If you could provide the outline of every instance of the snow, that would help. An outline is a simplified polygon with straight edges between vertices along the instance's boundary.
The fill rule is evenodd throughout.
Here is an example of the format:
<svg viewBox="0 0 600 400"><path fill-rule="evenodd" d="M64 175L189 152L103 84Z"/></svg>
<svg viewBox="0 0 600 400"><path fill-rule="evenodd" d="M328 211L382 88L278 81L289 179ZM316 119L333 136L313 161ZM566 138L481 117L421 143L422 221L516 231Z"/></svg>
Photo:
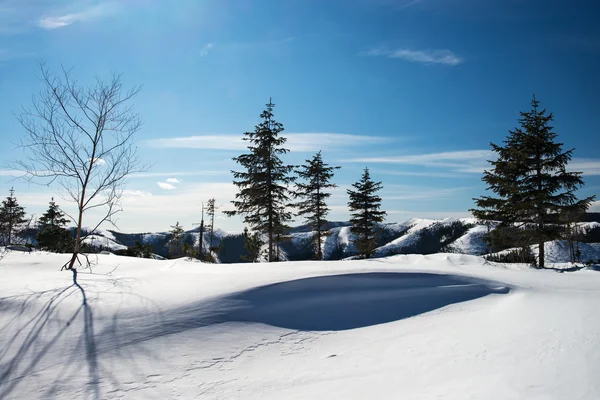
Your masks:
<svg viewBox="0 0 600 400"><path fill-rule="evenodd" d="M143 234L142 239L142 243L151 243L164 238L168 234L163 232L164 233L147 233Z"/></svg>
<svg viewBox="0 0 600 400"><path fill-rule="evenodd" d="M112 251L121 250L127 249L127 247L117 242L111 232L106 231L102 233L99 232L91 235L87 235L83 240L83 243L85 243L95 247L97 246L101 246Z"/></svg>
<svg viewBox="0 0 600 400"><path fill-rule="evenodd" d="M75 287L70 272L59 271L69 255L10 252L0 263L0 399L34 399L61 398L132 399L308 399L596 399L600 398L600 313L600 273L590 270L567 273L534 270L526 266L495 264L473 256L451 254L403 255L373 260L210 265L186 260L150 260L98 254L93 270L80 270Z"/></svg>
<svg viewBox="0 0 600 400"><path fill-rule="evenodd" d="M390 229L400 233L405 232L402 236L378 248L377 249L377 255L384 255L415 244L419 237L423 229L427 228L439 222L438 220L422 219L418 219L414 218L399 224L391 224L387 225Z"/></svg>
<svg viewBox="0 0 600 400"><path fill-rule="evenodd" d="M551 263L570 263L570 256L568 242L561 240L546 242L544 246L546 260ZM600 253L600 243L576 243L581 253L580 257L583 263L592 260L597 260ZM531 248L533 254L537 257L539 253L539 249L537 245L533 245Z"/></svg>
<svg viewBox="0 0 600 400"><path fill-rule="evenodd" d="M457 253L466 254L485 254L487 251L487 247L483 239L483 238L488 232L488 227L484 225L477 225L470 229L462 236L453 242L451 245L452 250Z"/></svg>
<svg viewBox="0 0 600 400"><path fill-rule="evenodd" d="M350 252L354 250L354 244L350 241L353 236L350 231L350 227L345 226L343 227L338 227L331 229L330 234L325 239L323 245L323 254L326 259L330 257L338 249L344 249L345 252Z"/></svg>

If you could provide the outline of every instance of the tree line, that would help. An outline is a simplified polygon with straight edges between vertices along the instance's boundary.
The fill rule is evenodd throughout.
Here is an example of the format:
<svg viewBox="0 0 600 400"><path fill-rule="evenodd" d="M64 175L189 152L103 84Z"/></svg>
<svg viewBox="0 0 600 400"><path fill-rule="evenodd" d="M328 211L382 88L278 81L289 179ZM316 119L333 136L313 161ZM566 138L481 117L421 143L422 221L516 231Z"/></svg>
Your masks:
<svg viewBox="0 0 600 400"><path fill-rule="evenodd" d="M327 200L331 195L331 189L338 186L332 182L334 171L342 167L326 164L320 151L302 165L297 166L284 163L281 157L290 151L284 147L287 139L280 134L284 131L283 124L274 119L274 105L271 99L260 116L261 121L253 131L243 133L243 139L248 145L248 152L232 159L241 167L241 171L232 171L234 184L238 189L233 205L235 209L223 211L225 215L232 216L241 215L246 226L243 235L247 254L242 259L253 263L263 260L270 262L282 261L281 243L290 239L288 224L294 216L303 217L305 223L313 230L312 243L313 259L322 260L324 240L329 233L326 227L328 222L327 217L330 211ZM349 197L348 207L351 213L352 232L356 235L353 241L359 258L369 258L374 254L376 246L377 224L384 220L385 212L380 210L382 199L376 193L382 189L382 184L371 179L369 170L365 167L362 178L346 191ZM183 230L178 223L170 230L173 237L169 245L178 252L184 253Z"/></svg>
<svg viewBox="0 0 600 400"><path fill-rule="evenodd" d="M21 145L26 150L27 158L15 161L14 166L25 173L24 179L49 184L58 184L77 207L77 214L68 217L76 224L74 235L67 235L63 230L67 220L52 199L48 210L39 221L38 243L44 243L47 249L72 252L72 257L63 268L74 269L83 245L83 221L85 212L91 209L105 209L104 217L94 223L91 234L104 222L112 223L114 215L121 211L120 203L123 184L130 174L146 169L136 155L133 137L141 125L141 119L133 110L131 102L141 88L124 89L118 74L105 81L99 78L90 86L82 86L72 79L68 69L54 75L41 64L43 89L18 117L26 133ZM575 192L584 185L581 173L566 171L574 149L564 151L551 125L554 115L541 108L534 96L531 111L522 112L518 127L511 131L502 145L489 143L497 158L492 160L482 179L495 196L484 196L474 199L476 208L470 210L478 220L500 223L487 239L492 245L503 239L503 233L516 229L522 244L535 242L539 249L536 265L544 268L544 243L560 237L564 226L572 226L578 215L587 211L595 197L577 199ZM247 143L247 152L232 159L240 167L231 173L237 190L232 209L223 211L228 216L241 216L246 227L243 234L249 261L278 261L282 259L281 243L290 239L289 224L295 216L300 217L312 228L313 258L323 260L323 243L328 233L326 226L330 209L327 202L336 183L331 182L338 167L326 164L320 151L300 166L286 164L283 159L288 152L283 124L274 119L274 105L271 99L260 116L260 123L241 137ZM369 169L365 168L360 178L347 190L351 229L358 257L367 258L374 256L379 225L384 221L386 214L381 208L382 198L378 195L383 183L372 180ZM15 227L25 223L23 211L16 206L13 191L0 208L0 235L5 244L13 241ZM214 256L214 198L209 203L209 248L205 249L201 236L196 256L204 260ZM171 229L172 238L168 245L172 254L194 254L195 248L186 247L181 226L177 222ZM204 221L201 222L200 235L204 234ZM140 243L138 253L147 253Z"/></svg>

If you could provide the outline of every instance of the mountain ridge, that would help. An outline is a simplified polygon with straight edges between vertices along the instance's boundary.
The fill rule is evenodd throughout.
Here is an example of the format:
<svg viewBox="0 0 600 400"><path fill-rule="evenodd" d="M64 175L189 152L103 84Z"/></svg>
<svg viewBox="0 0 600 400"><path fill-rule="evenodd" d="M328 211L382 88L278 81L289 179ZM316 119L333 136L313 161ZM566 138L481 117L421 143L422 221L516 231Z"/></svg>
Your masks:
<svg viewBox="0 0 600 400"><path fill-rule="evenodd" d="M414 218L401 222L380 224L375 257L385 257L400 254L416 254L455 253L480 256L490 253L484 238L486 234L494 229L498 223L484 223L472 218L459 218L429 219ZM167 244L172 235L168 232L124 233L113 230L97 230L94 235L89 236L84 240L87 244L100 250L117 251L134 245L136 241L143 244L150 244L154 253L164 257L168 256ZM327 228L331 234L325 238L323 252L326 260L338 260L355 256L356 252L352 241L353 235L350 231L350 223L342 221L330 222ZM312 260L311 233L309 226L301 225L290 229L290 240L281 243L283 259L290 261ZM214 244L222 248L217 257L219 263L232 263L243 262L240 257L245 254L244 241L242 233L233 233L215 229ZM581 233L582 262L600 259L600 223L594 221L576 223ZM547 242L547 244L555 262L568 262L568 251L561 241ZM198 248L199 227L184 232L184 242ZM208 237L204 234L204 247L208 248ZM511 248L507 247L495 250L503 253ZM537 247L532 245L532 251L536 253Z"/></svg>

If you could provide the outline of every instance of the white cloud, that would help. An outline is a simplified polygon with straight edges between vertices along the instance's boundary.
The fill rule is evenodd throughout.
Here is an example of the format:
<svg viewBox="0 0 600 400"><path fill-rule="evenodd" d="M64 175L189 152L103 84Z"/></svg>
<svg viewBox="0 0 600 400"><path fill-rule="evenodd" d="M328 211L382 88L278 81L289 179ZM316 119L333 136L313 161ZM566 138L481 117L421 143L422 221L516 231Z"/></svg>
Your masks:
<svg viewBox="0 0 600 400"><path fill-rule="evenodd" d="M203 170L199 171L190 171L168 172L144 172L131 174L129 177L132 178L151 178L160 177L183 176L213 176L226 174L230 174L230 170Z"/></svg>
<svg viewBox="0 0 600 400"><path fill-rule="evenodd" d="M206 182L190 184L180 190L159 192L149 196L136 196L135 203L128 207L124 201L124 212L119 215L120 221L123 231L132 232L156 231L167 230L178 221L187 229L193 229L192 223L199 222L202 214L201 202L214 197L220 209L217 217L221 216L221 211L233 209L229 202L234 199L238 189L230 180L226 182ZM244 228L240 217L221 219L217 228L239 233Z"/></svg>
<svg viewBox="0 0 600 400"><path fill-rule="evenodd" d="M105 165L107 164L105 160L101 158L97 158L94 160L94 164L99 165Z"/></svg>
<svg viewBox="0 0 600 400"><path fill-rule="evenodd" d="M435 168L445 168L444 172L434 171L420 171L416 172L390 171L383 170L379 172L390 174L403 175L441 177L453 177L452 174L461 173L476 173L481 174L483 171L492 167L488 160L493 160L497 158L496 154L490 150L466 150L459 151L435 153L380 157L366 157L343 160L341 161L351 162L412 165ZM582 172L584 176L596 176L600 175L600 160L583 158L574 158L567 166L568 171Z"/></svg>
<svg viewBox="0 0 600 400"><path fill-rule="evenodd" d="M437 163L441 161L472 160L487 159L493 157L493 152L488 150L464 150L460 151L448 152L409 155L385 157L360 158L351 161L371 162L388 163L398 163L405 164L426 165L432 163Z"/></svg>
<svg viewBox="0 0 600 400"><path fill-rule="evenodd" d="M590 212L600 212L600 201L594 201L591 205L589 211Z"/></svg>
<svg viewBox="0 0 600 400"><path fill-rule="evenodd" d="M176 178L169 178L165 181L168 183L180 183L180 181Z"/></svg>
<svg viewBox="0 0 600 400"><path fill-rule="evenodd" d="M56 16L47 16L38 20L38 26L44 29L49 29L49 30L62 28L78 22L84 22L105 16L111 12L113 8L112 3L104 3L85 10Z"/></svg>
<svg viewBox="0 0 600 400"><path fill-rule="evenodd" d="M409 155L385 157L370 157L350 159L345 161L351 162L396 164L415 165L427 167L434 167L450 169L454 172L471 173L481 173L490 165L486 160L493 159L494 153L489 150L466 150L460 151Z"/></svg>
<svg viewBox="0 0 600 400"><path fill-rule="evenodd" d="M175 186L169 183L165 182L157 182L157 184L161 189L166 190L175 190L176 188Z"/></svg>
<svg viewBox="0 0 600 400"><path fill-rule="evenodd" d="M287 140L284 146L292 151L305 152L311 152L323 149L355 147L365 146L371 144L390 142L392 139L383 137L347 134L331 133L284 133ZM184 137L164 138L149 140L142 142L142 144L150 147L173 148L226 150L246 150L248 144L242 140L242 135L223 134L225 135L200 135Z"/></svg>
<svg viewBox="0 0 600 400"><path fill-rule="evenodd" d="M136 203L142 198L150 197L153 195L149 192L138 190L123 190L122 195L122 200L123 204L127 204Z"/></svg>
<svg viewBox="0 0 600 400"><path fill-rule="evenodd" d="M358 54L362 56L385 57L392 59L402 59L406 61L427 64L439 64L451 66L456 66L464 61L450 50L421 50L399 49L394 50L380 49L373 49Z"/></svg>
<svg viewBox="0 0 600 400"><path fill-rule="evenodd" d="M414 200L427 201L425 200L436 201L443 199L452 198L456 196L456 193L472 189L471 187L460 187L444 189L434 189L419 187L412 187L414 188L402 190L399 194L394 194L382 196L384 201L403 200Z"/></svg>
<svg viewBox="0 0 600 400"><path fill-rule="evenodd" d="M428 177L435 178L465 178L464 174L453 172L447 172L425 171L421 172L413 171L391 170L379 169L370 169L375 174L393 175L400 176Z"/></svg>
<svg viewBox="0 0 600 400"><path fill-rule="evenodd" d="M567 166L567 171L582 172L584 176L596 176L600 175L600 160L581 158L574 158Z"/></svg>
<svg viewBox="0 0 600 400"><path fill-rule="evenodd" d="M206 57L211 49L214 47L212 43L207 43L201 48L200 53L200 57Z"/></svg>
<svg viewBox="0 0 600 400"><path fill-rule="evenodd" d="M13 170L2 169L1 171L0 169L0 176L20 177L21 176L25 175L25 171Z"/></svg>

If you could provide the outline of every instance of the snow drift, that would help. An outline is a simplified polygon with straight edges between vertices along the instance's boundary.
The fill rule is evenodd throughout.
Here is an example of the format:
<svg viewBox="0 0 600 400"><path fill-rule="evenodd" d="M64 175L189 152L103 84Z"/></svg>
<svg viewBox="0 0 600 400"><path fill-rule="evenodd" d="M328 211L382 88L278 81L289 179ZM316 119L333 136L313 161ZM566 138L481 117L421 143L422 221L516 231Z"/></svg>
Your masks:
<svg viewBox="0 0 600 400"><path fill-rule="evenodd" d="M600 384L595 377L600 366L600 316L600 273L590 270L567 273L533 270L525 265L496 265L474 256L445 254L401 256L363 261L212 265L182 260L147 260L100 254L92 271L81 270L75 283L69 273L58 271L66 256L38 252L13 253L0 260L0 398L14 399L81 398L111 399L192 398L294 399L313 398L352 399L374 398L449 399L479 398L494 399L545 398L599 399Z"/></svg>

